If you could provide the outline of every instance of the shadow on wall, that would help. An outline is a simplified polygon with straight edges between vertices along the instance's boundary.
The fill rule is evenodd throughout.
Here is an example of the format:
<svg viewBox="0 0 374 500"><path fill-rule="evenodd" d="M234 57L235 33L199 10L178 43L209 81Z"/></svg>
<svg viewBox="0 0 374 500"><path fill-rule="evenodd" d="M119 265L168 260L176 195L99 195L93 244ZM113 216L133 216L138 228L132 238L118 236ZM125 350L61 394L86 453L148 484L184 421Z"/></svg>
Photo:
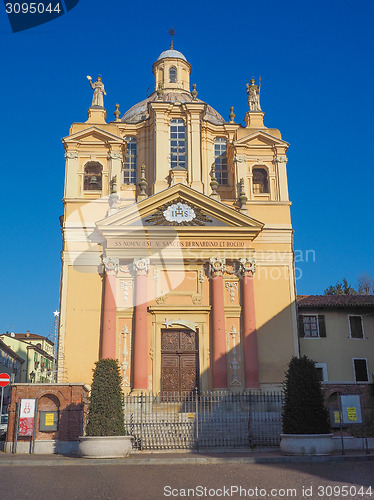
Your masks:
<svg viewBox="0 0 374 500"><path fill-rule="evenodd" d="M139 449L205 449L221 447L242 448L261 446L278 446L280 441L281 425L281 413L283 398L281 387L288 364L295 351L295 341L292 330L293 305L289 305L255 332L257 336L261 391L258 387L245 387L244 353L240 348L242 340L236 317L226 317L226 356L221 356L212 367L200 374L200 380L196 376L199 367L188 362L194 357L187 351L179 348L182 346L172 339L174 330L177 338L180 330L184 330L191 338L184 341L185 348L190 343L192 353L196 345L193 341L194 332L176 327L163 330L171 334L161 355L167 357L169 363L161 364L161 394L143 394L136 396L125 396L125 422L129 433L134 436L134 446ZM228 390L206 391L208 387L214 387L214 369L219 370L226 362ZM214 339L211 339L210 356L212 353ZM187 363L182 362L184 355ZM200 382L200 387L193 389Z"/></svg>

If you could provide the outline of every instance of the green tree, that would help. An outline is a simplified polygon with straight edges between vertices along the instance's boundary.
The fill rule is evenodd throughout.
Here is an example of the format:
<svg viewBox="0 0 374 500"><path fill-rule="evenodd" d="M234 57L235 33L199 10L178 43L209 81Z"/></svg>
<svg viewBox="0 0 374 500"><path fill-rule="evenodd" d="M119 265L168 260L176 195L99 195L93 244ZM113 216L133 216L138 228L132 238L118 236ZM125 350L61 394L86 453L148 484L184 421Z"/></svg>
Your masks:
<svg viewBox="0 0 374 500"><path fill-rule="evenodd" d="M341 283L336 283L336 285L330 285L330 287L324 290L324 294L327 295L355 295L358 293L357 292L353 287L349 285L347 279L343 277L343 282Z"/></svg>
<svg viewBox="0 0 374 500"><path fill-rule="evenodd" d="M121 387L121 382L119 366L117 360L109 359L104 359L95 363L96 366L93 375L93 379L86 428L86 436L122 436L126 435L124 423L123 404L123 395Z"/></svg>
<svg viewBox="0 0 374 500"><path fill-rule="evenodd" d="M294 356L290 361L283 386L285 398L282 413L283 433L288 434L325 434L330 432L329 414L327 409L324 404L324 398L318 371L315 367L315 362L304 356L299 358Z"/></svg>

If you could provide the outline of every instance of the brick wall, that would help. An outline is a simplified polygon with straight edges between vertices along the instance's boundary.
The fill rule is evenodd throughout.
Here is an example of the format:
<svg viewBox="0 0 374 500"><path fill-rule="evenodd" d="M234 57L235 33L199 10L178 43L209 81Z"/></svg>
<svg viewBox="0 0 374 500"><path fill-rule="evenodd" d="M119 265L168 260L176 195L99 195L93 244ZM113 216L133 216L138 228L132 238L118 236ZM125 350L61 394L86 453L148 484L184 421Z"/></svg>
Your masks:
<svg viewBox="0 0 374 500"><path fill-rule="evenodd" d="M11 401L8 410L9 415L7 436L6 441L11 442L15 440L16 432L16 423L19 399L38 399L38 412L36 426L36 440L77 441L79 436L83 434L83 428L85 409L87 405L88 388L83 384L13 384L11 387ZM59 410L59 423L58 430L54 432L43 432L39 431L39 411L56 411ZM30 441L30 437L19 437L17 441Z"/></svg>
<svg viewBox="0 0 374 500"><path fill-rule="evenodd" d="M345 395L361 395L361 399L366 426L366 430L368 437L374 437L374 388L373 384L349 384L330 383L322 385L325 397L326 405L329 409L338 409L337 399L336 399L338 393ZM347 428L348 433L352 435L361 435L361 426L354 426L352 425Z"/></svg>

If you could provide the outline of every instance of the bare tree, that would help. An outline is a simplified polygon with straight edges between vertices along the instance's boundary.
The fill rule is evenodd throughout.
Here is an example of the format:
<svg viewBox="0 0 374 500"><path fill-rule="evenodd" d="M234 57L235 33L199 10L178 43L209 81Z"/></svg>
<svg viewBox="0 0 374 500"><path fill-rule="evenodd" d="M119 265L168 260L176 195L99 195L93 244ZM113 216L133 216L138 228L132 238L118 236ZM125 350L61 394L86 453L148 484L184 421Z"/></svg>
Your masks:
<svg viewBox="0 0 374 500"><path fill-rule="evenodd" d="M358 286L358 290L359 294L366 295L373 294L374 292L374 280L372 276L368 273L361 273L357 278Z"/></svg>

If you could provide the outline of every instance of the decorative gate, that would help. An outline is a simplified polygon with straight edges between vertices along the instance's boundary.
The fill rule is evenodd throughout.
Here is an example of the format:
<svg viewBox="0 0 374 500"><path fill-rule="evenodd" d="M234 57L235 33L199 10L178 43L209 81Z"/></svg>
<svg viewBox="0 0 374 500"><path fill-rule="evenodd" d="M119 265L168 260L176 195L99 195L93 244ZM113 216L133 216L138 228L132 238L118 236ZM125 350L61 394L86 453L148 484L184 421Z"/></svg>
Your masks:
<svg viewBox="0 0 374 500"><path fill-rule="evenodd" d="M283 393L248 391L240 393L230 393L223 391L200 393L196 390L185 394L166 392L156 395L125 396L124 402L126 431L134 437L134 447L139 450L146 449L160 450L165 449L245 448L260 446L278 446L280 441L281 425L281 410L283 402Z"/></svg>

